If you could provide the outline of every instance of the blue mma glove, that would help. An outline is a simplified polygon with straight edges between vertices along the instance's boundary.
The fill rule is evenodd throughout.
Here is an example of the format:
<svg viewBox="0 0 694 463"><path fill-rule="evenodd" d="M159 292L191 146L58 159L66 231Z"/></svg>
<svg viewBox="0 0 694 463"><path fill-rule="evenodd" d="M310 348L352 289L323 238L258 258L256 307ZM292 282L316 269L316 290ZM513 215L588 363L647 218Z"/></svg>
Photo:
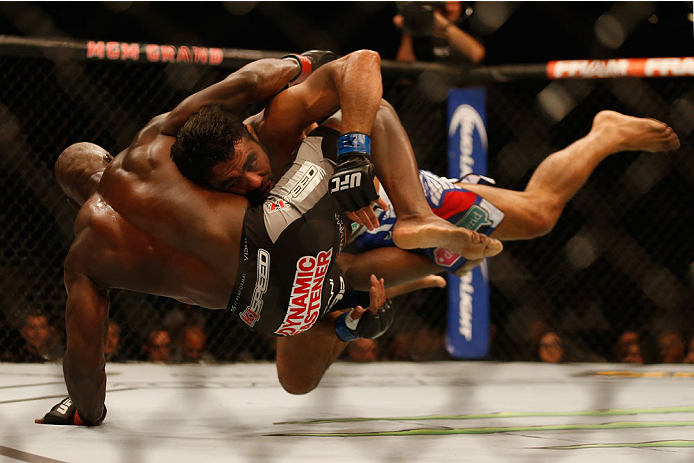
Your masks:
<svg viewBox="0 0 694 463"><path fill-rule="evenodd" d="M374 167L370 160L370 137L364 133L356 132L347 132L339 137L337 143L337 165L330 181L330 192L340 212L345 211L353 212L368 206L379 197L374 186Z"/></svg>
<svg viewBox="0 0 694 463"><path fill-rule="evenodd" d="M356 320L351 317L352 311L346 312L340 315L335 322L335 331L338 338L344 342L348 342L358 338L376 339L386 332L390 327L394 320L394 311L392 308L392 301L388 298L385 304L375 314L367 310L360 318Z"/></svg>

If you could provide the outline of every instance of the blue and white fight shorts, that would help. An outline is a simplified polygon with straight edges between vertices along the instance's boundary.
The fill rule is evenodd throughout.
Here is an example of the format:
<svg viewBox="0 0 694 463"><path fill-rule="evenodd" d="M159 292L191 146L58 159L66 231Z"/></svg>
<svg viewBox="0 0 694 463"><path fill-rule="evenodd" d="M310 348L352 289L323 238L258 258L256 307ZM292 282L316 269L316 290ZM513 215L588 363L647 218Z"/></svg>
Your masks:
<svg viewBox="0 0 694 463"><path fill-rule="evenodd" d="M494 180L475 174L469 174L460 179L451 179L440 177L426 170L420 170L419 174L426 198L432 210L437 216L441 217L458 226L488 235L492 233L504 218L504 213L487 200L476 194L463 188L455 183L482 184L494 184ZM353 241L356 246L364 250L387 246L393 246L392 231L397 219L393 206L385 191L381 188L379 194L390 207L388 211L384 211L379 207L373 206L379 221L379 227L371 231L361 226L353 236ZM452 273L459 269L468 260L444 248L430 248L423 251L438 265Z"/></svg>

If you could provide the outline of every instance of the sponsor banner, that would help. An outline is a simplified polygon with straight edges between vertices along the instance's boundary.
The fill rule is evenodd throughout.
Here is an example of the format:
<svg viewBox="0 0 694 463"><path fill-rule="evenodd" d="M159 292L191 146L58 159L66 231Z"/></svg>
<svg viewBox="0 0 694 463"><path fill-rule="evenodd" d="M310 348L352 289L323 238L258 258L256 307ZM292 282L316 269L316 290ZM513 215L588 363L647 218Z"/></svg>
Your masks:
<svg viewBox="0 0 694 463"><path fill-rule="evenodd" d="M141 60L156 63L160 62L167 63L193 63L215 65L221 64L224 56L222 50L218 48L212 48L192 46L181 46L131 43L110 41L87 41L86 57L90 59L119 60L131 60L136 61Z"/></svg>
<svg viewBox="0 0 694 463"><path fill-rule="evenodd" d="M321 251L315 256L304 256L297 261L295 276L286 315L282 323L275 333L282 336L292 336L307 330L316 322L321 312L321 301L323 285L332 257L332 248L327 251Z"/></svg>
<svg viewBox="0 0 694 463"><path fill-rule="evenodd" d="M448 294L449 300L446 345L448 352L455 358L481 358L487 354L489 341L489 293L486 261L461 278L448 274ZM486 161L487 147L485 91L482 87L468 89L452 89L449 94L448 103L448 173L450 177L459 178L470 173L485 175L487 170ZM461 220L459 224L477 230L494 222L494 218L490 217L482 203L478 201ZM436 257L444 262L451 259L450 266L454 264L455 255L446 255L443 249Z"/></svg>
<svg viewBox="0 0 694 463"><path fill-rule="evenodd" d="M694 76L694 57L675 57L671 58L643 58L596 60L574 60L552 61L547 64L547 76L551 79L578 78L603 78L626 77L671 77Z"/></svg>

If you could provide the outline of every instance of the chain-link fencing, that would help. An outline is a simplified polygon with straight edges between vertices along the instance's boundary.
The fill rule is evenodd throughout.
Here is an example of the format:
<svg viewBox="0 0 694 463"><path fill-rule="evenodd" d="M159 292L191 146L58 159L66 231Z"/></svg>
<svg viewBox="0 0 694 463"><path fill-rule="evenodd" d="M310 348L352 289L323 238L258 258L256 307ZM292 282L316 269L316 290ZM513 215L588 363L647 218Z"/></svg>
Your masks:
<svg viewBox="0 0 694 463"><path fill-rule="evenodd" d="M660 361L659 336L671 331L685 348L694 332L691 267L694 255L687 227L694 222L690 205L694 183L692 152L694 120L691 78L538 81L487 84L490 175L504 188L523 189L538 162L589 132L594 114L606 108L637 116L658 118L676 128L683 146L674 154L623 154L606 159L567 207L550 235L527 242L506 243L505 252L490 261L492 336L490 360L536 359L538 347L551 331L559 337L566 361L621 360L618 341L625 331L634 331L644 361ZM151 118L172 108L186 96L225 77L229 69L195 64L86 61L67 59L56 49L46 56L0 56L0 223L0 354L5 361L36 361L60 359L63 347L65 291L62 282L62 264L72 240L72 223L76 214L54 179L52 166L61 150L77 141L92 141L116 155ZM148 360L164 350L170 361L192 359L183 346L204 346L203 359L211 361L245 361L274 359L274 340L250 332L231 313L188 306L169 299L121 291L111 291L111 319L115 349L108 348L110 361ZM384 95L396 108L412 142L420 167L445 176L447 140L445 106L446 88L424 79L402 78L390 72L384 81ZM448 300L444 289L430 289L399 298L397 322L377 343L376 358L423 360L448 358L443 345ZM355 351L353 358L367 358ZM192 324L203 329L187 330Z"/></svg>

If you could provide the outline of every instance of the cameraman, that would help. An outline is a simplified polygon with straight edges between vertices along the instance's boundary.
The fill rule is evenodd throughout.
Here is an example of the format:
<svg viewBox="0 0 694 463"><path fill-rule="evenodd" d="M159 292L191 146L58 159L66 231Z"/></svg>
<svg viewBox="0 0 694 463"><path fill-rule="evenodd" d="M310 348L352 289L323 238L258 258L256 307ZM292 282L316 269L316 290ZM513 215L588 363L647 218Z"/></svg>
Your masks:
<svg viewBox="0 0 694 463"><path fill-rule="evenodd" d="M444 61L453 62L468 61L478 65L483 59L486 52L484 46L469 34L461 30L460 26L470 13L464 15L462 2L456 1L446 1L444 2L398 2L398 14L392 18L395 26L402 30L402 36L396 59L400 61ZM472 10L468 8L466 12Z"/></svg>

